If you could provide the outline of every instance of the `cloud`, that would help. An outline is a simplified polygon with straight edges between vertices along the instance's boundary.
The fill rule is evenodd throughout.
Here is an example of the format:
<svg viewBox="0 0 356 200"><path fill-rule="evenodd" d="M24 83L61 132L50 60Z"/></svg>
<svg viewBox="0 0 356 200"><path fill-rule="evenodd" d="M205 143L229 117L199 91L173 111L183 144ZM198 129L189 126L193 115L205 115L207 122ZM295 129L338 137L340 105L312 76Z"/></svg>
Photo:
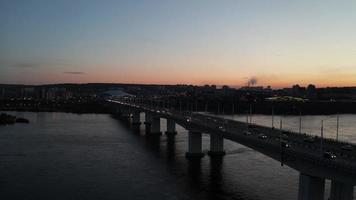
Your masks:
<svg viewBox="0 0 356 200"><path fill-rule="evenodd" d="M71 64L65 60L57 59L52 59L54 60L44 61L31 61L33 60L16 62L12 61L0 61L0 63L7 63L7 65L15 68L30 69L46 67L75 67L75 65Z"/></svg>
<svg viewBox="0 0 356 200"><path fill-rule="evenodd" d="M67 72L63 72L63 74L74 75L85 75L85 72L75 71L65 71Z"/></svg>
<svg viewBox="0 0 356 200"><path fill-rule="evenodd" d="M23 63L17 63L13 65L12 66L12 67L19 68L36 68L41 66L37 63L25 62Z"/></svg>

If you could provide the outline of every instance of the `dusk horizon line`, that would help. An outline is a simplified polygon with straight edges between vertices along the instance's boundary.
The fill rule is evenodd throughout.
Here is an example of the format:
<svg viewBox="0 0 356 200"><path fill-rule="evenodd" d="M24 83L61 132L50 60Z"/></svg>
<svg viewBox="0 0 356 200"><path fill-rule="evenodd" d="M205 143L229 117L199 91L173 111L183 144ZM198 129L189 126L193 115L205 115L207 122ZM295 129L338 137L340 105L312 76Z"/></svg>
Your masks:
<svg viewBox="0 0 356 200"><path fill-rule="evenodd" d="M205 84L181 83L177 83L173 84L169 83L141 83L119 82L61 82L59 83L40 83L36 84L14 83L0 83L0 85L5 85L26 86L38 86L59 85L75 85L96 84L103 84L107 85L111 84L126 85L144 85L165 86L170 86L187 85L198 86L202 87L207 85L208 86L216 86L217 88L221 88L224 86L228 86L228 87L237 89L242 88L252 88L261 87L266 88L270 87L272 89L277 89L290 88L297 85L301 87L308 87L309 85L313 85L317 88L350 88L356 87L356 85L352 85L332 86L334 85L320 86L318 87L318 85L312 83L308 84L301 84L297 83L282 87L275 87L268 85L254 85L250 86L246 85L240 85L218 84L213 84L209 83Z"/></svg>

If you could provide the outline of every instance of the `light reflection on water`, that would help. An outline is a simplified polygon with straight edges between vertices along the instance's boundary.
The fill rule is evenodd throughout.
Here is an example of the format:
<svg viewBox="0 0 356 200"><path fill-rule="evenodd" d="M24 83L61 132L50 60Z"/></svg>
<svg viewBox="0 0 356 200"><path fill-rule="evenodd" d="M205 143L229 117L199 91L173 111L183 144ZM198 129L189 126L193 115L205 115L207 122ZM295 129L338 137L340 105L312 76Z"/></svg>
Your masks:
<svg viewBox="0 0 356 200"><path fill-rule="evenodd" d="M320 136L321 128L321 120L325 121L324 122L324 136L330 138L336 139L337 127L337 115L308 115L304 116L301 116L301 132L304 133ZM347 114L339 115L339 140L352 142L356 144L356 115ZM295 132L299 132L300 116L274 116L274 127L279 128L280 126L280 121L282 118L282 128L286 130L290 130ZM268 115L252 115L252 123L253 123L269 127L272 127L272 116ZM232 119L238 121L246 122L246 115L219 115L222 117L228 119Z"/></svg>

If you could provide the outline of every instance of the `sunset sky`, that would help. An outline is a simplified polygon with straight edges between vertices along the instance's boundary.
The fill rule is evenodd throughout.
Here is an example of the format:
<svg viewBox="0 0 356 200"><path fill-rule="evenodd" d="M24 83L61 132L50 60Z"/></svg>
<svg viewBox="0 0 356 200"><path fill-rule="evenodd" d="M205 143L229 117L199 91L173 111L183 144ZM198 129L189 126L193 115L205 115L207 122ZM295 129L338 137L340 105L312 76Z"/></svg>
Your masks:
<svg viewBox="0 0 356 200"><path fill-rule="evenodd" d="M303 85L312 83L318 86L356 86L356 0L317 0L313 1L307 0L290 1L286 0L183 0L141 1L129 0L125 1L113 0L0 0L0 83L33 84L56 83L76 83L99 82L126 83L183 84L210 84L238 86L244 86L249 78L254 77L258 80L257 85L277 87L287 87L297 83Z"/></svg>

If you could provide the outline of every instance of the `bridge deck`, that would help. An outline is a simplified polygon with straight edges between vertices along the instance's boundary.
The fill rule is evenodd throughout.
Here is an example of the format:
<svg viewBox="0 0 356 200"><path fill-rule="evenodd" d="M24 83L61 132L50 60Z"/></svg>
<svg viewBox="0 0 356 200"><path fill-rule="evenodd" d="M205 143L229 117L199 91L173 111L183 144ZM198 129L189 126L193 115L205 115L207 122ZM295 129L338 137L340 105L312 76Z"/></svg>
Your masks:
<svg viewBox="0 0 356 200"><path fill-rule="evenodd" d="M346 150L342 148L346 143L329 139L322 139L319 137L287 131L279 130L257 125L253 125L238 121L222 119L222 118L195 113L180 112L163 108L152 107L145 105L135 104L118 101L110 100L111 103L115 103L128 108L133 109L136 111L149 113L158 117L174 119L179 124L189 130L197 131L209 134L221 134L225 138L242 144L271 157L279 161L282 161L287 165L299 171L313 175L341 181L356 185L356 146L349 144L354 148L351 150ZM328 151L336 155L336 158L326 158L323 153ZM285 149L281 144L281 140L288 143L291 146Z"/></svg>

